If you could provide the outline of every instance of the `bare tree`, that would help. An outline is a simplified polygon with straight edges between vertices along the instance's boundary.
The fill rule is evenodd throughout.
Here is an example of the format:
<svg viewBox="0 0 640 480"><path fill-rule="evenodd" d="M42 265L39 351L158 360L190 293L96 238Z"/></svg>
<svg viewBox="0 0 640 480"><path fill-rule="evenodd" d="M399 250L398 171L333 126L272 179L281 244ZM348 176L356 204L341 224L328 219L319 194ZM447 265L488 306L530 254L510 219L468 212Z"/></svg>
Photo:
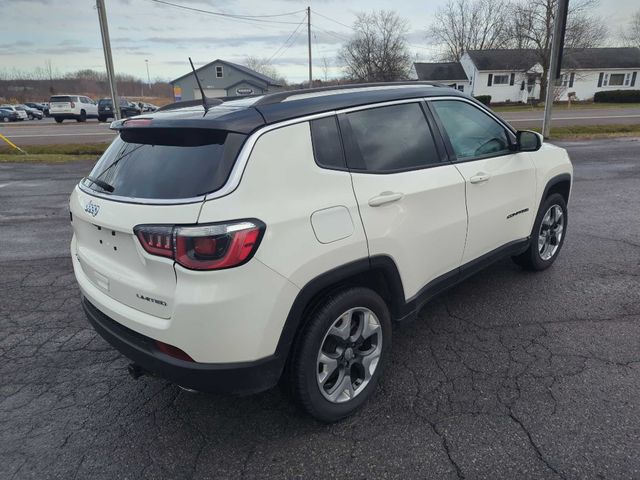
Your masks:
<svg viewBox="0 0 640 480"><path fill-rule="evenodd" d="M243 62L246 67L251 69L257 72L267 76L275 80L284 85L286 84L286 80L279 72L276 67L271 64L268 59L251 56L247 56Z"/></svg>
<svg viewBox="0 0 640 480"><path fill-rule="evenodd" d="M632 17L627 27L624 31L622 37L623 42L625 46L634 47L640 48L640 10L638 10Z"/></svg>
<svg viewBox="0 0 640 480"><path fill-rule="evenodd" d="M406 36L408 29L407 22L392 11L381 10L370 13L359 13L353 27L355 34L343 47L339 54L339 59L344 66L345 74L349 79L359 81L394 81L408 78L411 66L411 59L406 42Z"/></svg>
<svg viewBox="0 0 640 480"><path fill-rule="evenodd" d="M327 59L324 55L322 58L322 65L321 67L323 75L323 82L327 82L329 78L329 73L330 67Z"/></svg>
<svg viewBox="0 0 640 480"><path fill-rule="evenodd" d="M514 48L524 48L533 50L536 59L542 68L541 87L541 101L545 98L547 87L547 79L550 62L550 50L558 0L524 0L513 5L511 12L510 34ZM602 44L607 35L607 28L600 19L592 14L599 0L574 0L569 5L565 38L564 48L591 48Z"/></svg>
<svg viewBox="0 0 640 480"><path fill-rule="evenodd" d="M436 12L434 20L428 30L427 37L442 47L444 60L453 61L459 61L465 51L501 48L505 47L508 41L508 0L449 0L447 4L439 8Z"/></svg>

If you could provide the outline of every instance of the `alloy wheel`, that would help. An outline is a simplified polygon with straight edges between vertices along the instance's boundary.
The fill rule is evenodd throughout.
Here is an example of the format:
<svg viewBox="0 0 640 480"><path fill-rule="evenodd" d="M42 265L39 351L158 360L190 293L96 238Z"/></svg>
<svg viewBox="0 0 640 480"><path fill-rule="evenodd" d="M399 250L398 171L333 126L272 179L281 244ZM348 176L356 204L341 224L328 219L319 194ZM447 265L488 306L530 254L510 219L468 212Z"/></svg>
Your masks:
<svg viewBox="0 0 640 480"><path fill-rule="evenodd" d="M382 329L380 321L370 309L363 307L357 307L349 310L336 319L326 333L317 356L317 384L323 396L332 403L342 403L353 399L364 390L375 372L379 362L382 351Z"/></svg>
<svg viewBox="0 0 640 480"><path fill-rule="evenodd" d="M564 216L562 208L557 204L551 206L547 211L544 216L540 226L538 241L538 249L540 257L543 261L548 261L555 255L559 248L562 238L564 230Z"/></svg>

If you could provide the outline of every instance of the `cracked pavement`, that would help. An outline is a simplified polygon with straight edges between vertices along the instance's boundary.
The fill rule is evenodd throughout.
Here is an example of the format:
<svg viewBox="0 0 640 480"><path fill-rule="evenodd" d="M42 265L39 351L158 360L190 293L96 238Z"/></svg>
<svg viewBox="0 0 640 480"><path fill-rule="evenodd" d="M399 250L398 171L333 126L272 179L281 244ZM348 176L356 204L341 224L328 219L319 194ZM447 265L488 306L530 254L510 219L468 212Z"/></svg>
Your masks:
<svg viewBox="0 0 640 480"><path fill-rule="evenodd" d="M394 327L394 350L378 392L361 412L335 425L320 425L300 412L278 388L249 398L187 393L162 380L144 377L134 382L126 373L127 360L93 332L83 315L67 249L70 233L67 208L68 191L90 168L90 162L61 165L0 165L0 479L266 478L482 478L527 479L640 478L640 138L565 143L575 163L575 179L566 244L553 268L533 275L504 260L441 295L424 308L418 321Z"/></svg>

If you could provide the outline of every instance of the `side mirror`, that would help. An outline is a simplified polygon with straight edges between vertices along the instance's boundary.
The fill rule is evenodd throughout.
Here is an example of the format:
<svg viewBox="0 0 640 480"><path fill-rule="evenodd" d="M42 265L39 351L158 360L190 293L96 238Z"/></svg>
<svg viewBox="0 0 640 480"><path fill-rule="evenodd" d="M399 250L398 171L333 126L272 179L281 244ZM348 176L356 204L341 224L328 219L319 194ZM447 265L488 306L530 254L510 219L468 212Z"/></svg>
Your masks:
<svg viewBox="0 0 640 480"><path fill-rule="evenodd" d="M518 131L516 135L517 141L517 150L524 152L532 152L537 151L541 148L543 140L542 136L536 132L532 131L525 130L523 131Z"/></svg>

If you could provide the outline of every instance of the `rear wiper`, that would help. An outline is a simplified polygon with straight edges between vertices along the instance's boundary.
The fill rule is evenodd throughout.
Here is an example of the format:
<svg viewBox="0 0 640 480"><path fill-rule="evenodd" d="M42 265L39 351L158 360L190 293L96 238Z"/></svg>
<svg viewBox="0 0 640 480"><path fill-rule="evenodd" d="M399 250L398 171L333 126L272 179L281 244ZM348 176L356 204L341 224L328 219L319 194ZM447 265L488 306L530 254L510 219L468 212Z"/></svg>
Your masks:
<svg viewBox="0 0 640 480"><path fill-rule="evenodd" d="M108 192L112 192L114 191L114 187L108 183L102 180L89 176L88 176L84 178L84 179L89 181L98 186L104 190Z"/></svg>

